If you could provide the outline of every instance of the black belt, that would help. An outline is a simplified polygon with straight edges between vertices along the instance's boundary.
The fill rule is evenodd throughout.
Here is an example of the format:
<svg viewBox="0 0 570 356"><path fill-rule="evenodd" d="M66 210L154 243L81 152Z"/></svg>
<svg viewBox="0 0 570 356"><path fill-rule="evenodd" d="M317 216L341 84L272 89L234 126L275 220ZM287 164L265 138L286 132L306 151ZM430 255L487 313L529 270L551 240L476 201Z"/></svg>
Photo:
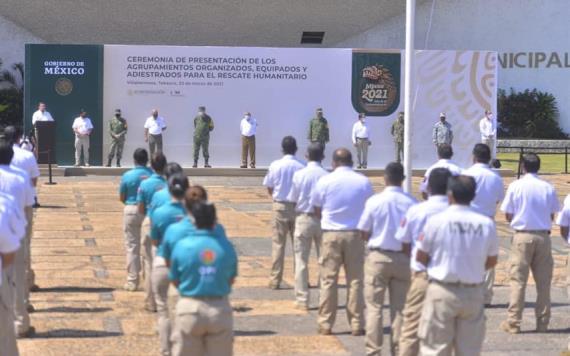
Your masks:
<svg viewBox="0 0 570 356"><path fill-rule="evenodd" d="M360 140L368 140L368 138L360 138L358 137L355 139Z"/></svg>
<svg viewBox="0 0 570 356"><path fill-rule="evenodd" d="M515 233L533 233L540 234L545 233L549 235L550 235L551 231L549 230L515 230Z"/></svg>
<svg viewBox="0 0 570 356"><path fill-rule="evenodd" d="M459 281L455 282L449 282L441 281L433 279L430 279L429 282L432 283L436 283L445 286L461 287L465 287L472 288L481 286L484 283L464 283Z"/></svg>
<svg viewBox="0 0 570 356"><path fill-rule="evenodd" d="M399 251L393 250L391 250L379 248L368 248L369 251L379 252L396 253L405 253L401 250Z"/></svg>
<svg viewBox="0 0 570 356"><path fill-rule="evenodd" d="M151 136L162 136L162 133L158 134L148 134Z"/></svg>

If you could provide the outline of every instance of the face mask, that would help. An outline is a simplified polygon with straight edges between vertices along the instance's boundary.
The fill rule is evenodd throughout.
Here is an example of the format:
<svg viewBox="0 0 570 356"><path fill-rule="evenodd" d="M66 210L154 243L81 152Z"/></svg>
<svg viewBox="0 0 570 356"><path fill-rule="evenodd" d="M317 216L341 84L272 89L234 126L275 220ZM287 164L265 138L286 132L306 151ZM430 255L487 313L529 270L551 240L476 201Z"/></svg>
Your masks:
<svg viewBox="0 0 570 356"><path fill-rule="evenodd" d="M250 120L251 116L250 115L246 115L245 118L246 120Z"/></svg>
<svg viewBox="0 0 570 356"><path fill-rule="evenodd" d="M119 114L115 114L116 117L119 118L122 116Z"/></svg>
<svg viewBox="0 0 570 356"><path fill-rule="evenodd" d="M361 118L361 121L363 124L366 123L366 118Z"/></svg>
<svg viewBox="0 0 570 356"><path fill-rule="evenodd" d="M493 117L493 114L489 114L486 116L490 119L494 118Z"/></svg>

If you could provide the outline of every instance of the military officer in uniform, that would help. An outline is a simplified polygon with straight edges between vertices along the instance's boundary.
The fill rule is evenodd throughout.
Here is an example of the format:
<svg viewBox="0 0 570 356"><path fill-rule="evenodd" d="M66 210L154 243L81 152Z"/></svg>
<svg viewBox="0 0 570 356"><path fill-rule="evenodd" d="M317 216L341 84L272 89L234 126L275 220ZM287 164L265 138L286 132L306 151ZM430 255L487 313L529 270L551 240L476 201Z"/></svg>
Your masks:
<svg viewBox="0 0 570 356"><path fill-rule="evenodd" d="M214 123L211 117L206 114L206 109L203 105L198 108L198 115L194 119L194 144L193 149L194 161L193 168L197 168L200 146L202 149L204 160L204 168L212 168L209 164L209 145L210 133L214 128Z"/></svg>
<svg viewBox="0 0 570 356"><path fill-rule="evenodd" d="M404 112L399 112L398 117L393 123L391 129L391 134L394 140L396 151L396 162L401 163L403 158L404 134Z"/></svg>
<svg viewBox="0 0 570 356"><path fill-rule="evenodd" d="M328 121L323 117L323 108L318 108L316 111L316 117L311 120L308 133L308 138L311 143L320 143L324 149L329 140L329 132Z"/></svg>
<svg viewBox="0 0 570 356"><path fill-rule="evenodd" d="M121 116L121 110L116 108L115 112L115 116L111 120L109 124L109 130L111 138L111 144L108 159L107 167L111 167L112 161L116 154L117 163L117 167L121 167L120 163L124 146L126 133L128 128L126 120Z"/></svg>
<svg viewBox="0 0 570 356"><path fill-rule="evenodd" d="M432 135L433 142L436 148L443 144L452 145L453 139L453 135L452 126L446 120L446 115L443 111L440 115L440 121L435 124L433 128Z"/></svg>

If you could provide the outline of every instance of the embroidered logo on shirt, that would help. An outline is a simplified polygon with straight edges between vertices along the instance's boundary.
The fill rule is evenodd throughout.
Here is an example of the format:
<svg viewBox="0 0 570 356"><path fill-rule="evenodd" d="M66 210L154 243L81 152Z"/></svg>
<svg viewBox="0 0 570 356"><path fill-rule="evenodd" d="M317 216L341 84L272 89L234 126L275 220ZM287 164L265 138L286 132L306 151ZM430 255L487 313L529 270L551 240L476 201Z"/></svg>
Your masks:
<svg viewBox="0 0 570 356"><path fill-rule="evenodd" d="M202 251L200 255L201 260L203 264L208 265L212 265L215 261L216 257L216 253L214 251L206 249L207 250Z"/></svg>

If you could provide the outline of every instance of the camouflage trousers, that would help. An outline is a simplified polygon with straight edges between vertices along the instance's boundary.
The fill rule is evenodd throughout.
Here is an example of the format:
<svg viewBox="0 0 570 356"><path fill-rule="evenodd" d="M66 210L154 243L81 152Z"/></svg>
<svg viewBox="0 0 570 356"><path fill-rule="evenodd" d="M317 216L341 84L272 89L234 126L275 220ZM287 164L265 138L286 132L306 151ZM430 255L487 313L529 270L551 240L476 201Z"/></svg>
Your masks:
<svg viewBox="0 0 570 356"><path fill-rule="evenodd" d="M203 156L205 161L208 162L209 158L209 136L194 136L193 151L193 156L194 162L198 162L200 148L202 148L202 150Z"/></svg>
<svg viewBox="0 0 570 356"><path fill-rule="evenodd" d="M117 160L120 161L122 157L123 150L125 142L125 138L117 139L113 138L111 142L110 149L108 157L109 162L116 156Z"/></svg>

